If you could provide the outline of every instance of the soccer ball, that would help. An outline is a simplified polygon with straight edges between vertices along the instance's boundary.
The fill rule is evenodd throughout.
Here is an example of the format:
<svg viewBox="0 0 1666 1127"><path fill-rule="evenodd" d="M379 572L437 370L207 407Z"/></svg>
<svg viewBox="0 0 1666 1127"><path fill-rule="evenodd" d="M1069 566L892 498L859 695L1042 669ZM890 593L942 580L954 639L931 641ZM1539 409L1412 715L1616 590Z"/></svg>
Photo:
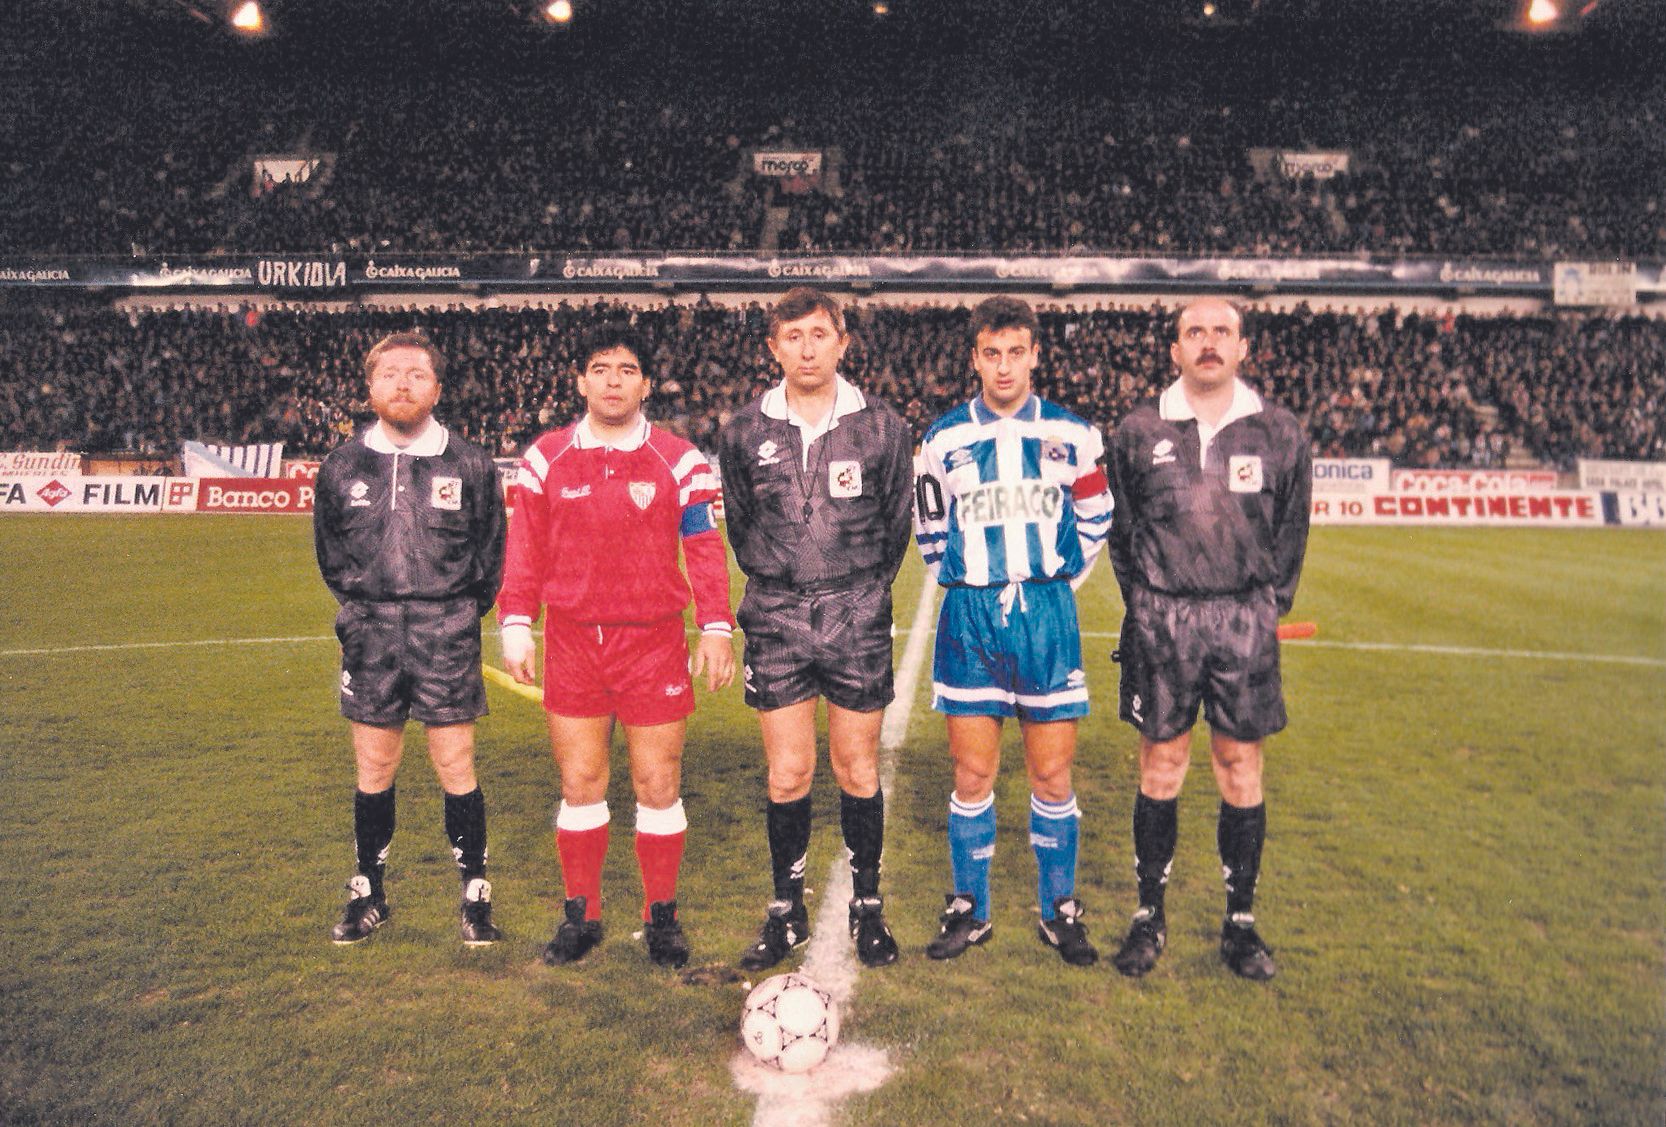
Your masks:
<svg viewBox="0 0 1666 1127"><path fill-rule="evenodd" d="M811 1070L824 1060L837 1042L839 1031L839 1011L830 993L806 976L797 972L774 976L756 985L745 1001L740 1035L747 1050L761 1063L784 1072L799 1073Z"/></svg>

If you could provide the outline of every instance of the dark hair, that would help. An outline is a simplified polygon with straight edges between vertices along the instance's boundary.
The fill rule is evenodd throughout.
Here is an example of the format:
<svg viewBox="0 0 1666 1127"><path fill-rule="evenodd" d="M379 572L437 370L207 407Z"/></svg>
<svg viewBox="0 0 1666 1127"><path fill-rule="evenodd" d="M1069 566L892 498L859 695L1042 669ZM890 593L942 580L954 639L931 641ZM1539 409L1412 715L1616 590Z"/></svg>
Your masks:
<svg viewBox="0 0 1666 1127"><path fill-rule="evenodd" d="M622 348L632 353L646 377L651 357L642 338L630 324L622 322L610 322L602 325L588 332L582 340L579 356L579 369L582 373L596 355L617 348Z"/></svg>
<svg viewBox="0 0 1666 1127"><path fill-rule="evenodd" d="M810 287L800 286L788 290L769 311L768 334L771 339L775 338L783 324L808 316L819 310L827 314L841 338L847 335L844 313L840 304L833 296Z"/></svg>
<svg viewBox="0 0 1666 1127"><path fill-rule="evenodd" d="M428 337L420 331L411 330L391 334L378 341L364 357L364 372L367 383L371 380L376 366L380 359L387 351L397 348L414 348L422 351L428 356L437 381L443 385L446 365L444 357Z"/></svg>
<svg viewBox="0 0 1666 1127"><path fill-rule="evenodd" d="M970 333L975 346L978 335L986 331L994 333L1013 328L1020 328L1029 330L1032 345L1039 342L1040 332L1038 319L1029 304L1020 299L1002 295L985 298L971 312Z"/></svg>

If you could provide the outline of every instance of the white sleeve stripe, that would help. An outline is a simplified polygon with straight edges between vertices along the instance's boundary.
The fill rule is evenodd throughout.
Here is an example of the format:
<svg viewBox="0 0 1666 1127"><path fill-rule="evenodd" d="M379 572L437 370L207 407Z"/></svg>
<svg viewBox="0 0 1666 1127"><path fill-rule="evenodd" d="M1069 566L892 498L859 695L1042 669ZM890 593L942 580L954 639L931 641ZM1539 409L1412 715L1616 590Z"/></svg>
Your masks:
<svg viewBox="0 0 1666 1127"><path fill-rule="evenodd" d="M706 460L697 449L690 449L678 461L672 469L673 476L680 482L686 476L705 464Z"/></svg>
<svg viewBox="0 0 1666 1127"><path fill-rule="evenodd" d="M541 483L549 474L549 462L535 444L528 449L523 459L532 470L536 478Z"/></svg>

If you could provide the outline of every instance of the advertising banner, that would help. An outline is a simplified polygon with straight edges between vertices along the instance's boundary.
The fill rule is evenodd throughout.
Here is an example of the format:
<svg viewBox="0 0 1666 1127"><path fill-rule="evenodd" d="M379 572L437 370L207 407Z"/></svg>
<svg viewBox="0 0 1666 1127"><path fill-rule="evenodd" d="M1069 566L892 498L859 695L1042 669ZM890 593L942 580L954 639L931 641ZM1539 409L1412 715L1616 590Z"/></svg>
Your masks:
<svg viewBox="0 0 1666 1127"><path fill-rule="evenodd" d="M1349 171L1350 154L1345 151L1279 151L1276 165L1283 176L1290 179L1310 178L1320 180L1328 180Z"/></svg>
<svg viewBox="0 0 1666 1127"><path fill-rule="evenodd" d="M316 480L321 464L321 460L305 459L284 459L281 477L311 481Z"/></svg>
<svg viewBox="0 0 1666 1127"><path fill-rule="evenodd" d="M941 289L1097 288L1105 289L1258 287L1301 292L1373 291L1399 293L1551 294L1551 263L1458 259L1354 259L1348 258L923 255L873 256L862 255L660 254L577 255L553 254L493 254L282 257L240 255L168 259L98 258L0 260L0 287L56 286L315 294L472 286L500 288L757 286L774 288L793 281L858 282L878 288ZM1638 264L1638 277L1659 287L1663 264Z"/></svg>
<svg viewBox="0 0 1666 1127"><path fill-rule="evenodd" d="M779 178L815 178L821 174L823 155L821 151L768 151L760 150L753 153L752 170L757 175Z"/></svg>
<svg viewBox="0 0 1666 1127"><path fill-rule="evenodd" d="M165 477L100 475L86 476L78 475L16 476L0 475L0 511L16 512L160 512L165 485L175 479Z"/></svg>
<svg viewBox="0 0 1666 1127"><path fill-rule="evenodd" d="M1326 494L1336 493L1355 494L1383 492L1389 490L1391 477L1391 463L1387 458L1314 458L1312 488L1315 493Z"/></svg>
<svg viewBox="0 0 1666 1127"><path fill-rule="evenodd" d="M312 482L282 478L226 478L198 480L196 512L214 513L311 513L316 489Z"/></svg>
<svg viewBox="0 0 1666 1127"><path fill-rule="evenodd" d="M1486 493L1500 491L1521 493L1556 490L1559 476L1552 470L1510 470L1496 469L1448 470L1396 469L1392 472L1391 488L1394 492L1436 494Z"/></svg>
<svg viewBox="0 0 1666 1127"><path fill-rule="evenodd" d="M1610 522L1623 526L1646 527L1666 527L1666 493L1654 492L1620 492L1602 494L1606 513Z"/></svg>
<svg viewBox="0 0 1666 1127"><path fill-rule="evenodd" d="M1315 496L1312 500L1312 520L1314 524L1443 525L1601 526L1606 523L1602 494L1586 491L1565 491L1553 493L1502 492L1430 495L1389 493L1353 498Z"/></svg>
<svg viewBox="0 0 1666 1127"><path fill-rule="evenodd" d="M1579 306L1629 306L1637 303L1638 273L1636 264L1630 262L1608 261L1604 262L1557 262L1553 274L1553 300L1556 305Z"/></svg>
<svg viewBox="0 0 1666 1127"><path fill-rule="evenodd" d="M13 476L39 475L44 476L67 475L79 475L82 470L81 454L74 452L0 452L0 475Z"/></svg>
<svg viewBox="0 0 1666 1127"><path fill-rule="evenodd" d="M1608 491L1666 492L1666 463L1592 459L1579 459L1577 463L1578 483L1580 489Z"/></svg>

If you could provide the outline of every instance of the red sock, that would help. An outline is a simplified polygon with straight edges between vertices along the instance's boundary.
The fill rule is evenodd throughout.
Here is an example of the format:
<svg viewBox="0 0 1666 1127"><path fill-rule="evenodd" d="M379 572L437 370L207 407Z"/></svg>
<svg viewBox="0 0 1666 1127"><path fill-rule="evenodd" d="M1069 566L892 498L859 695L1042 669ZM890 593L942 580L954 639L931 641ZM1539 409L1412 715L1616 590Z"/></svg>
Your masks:
<svg viewBox="0 0 1666 1127"><path fill-rule="evenodd" d="M586 920L597 920L601 919L601 876L609 839L609 826L605 823L593 829L576 831L557 828L556 843L564 878L565 896L569 899L581 896L586 897Z"/></svg>
<svg viewBox="0 0 1666 1127"><path fill-rule="evenodd" d="M678 871L684 850L685 832L670 834L651 834L638 831L636 835L636 849L644 890L643 920L649 920L649 903L675 900Z"/></svg>

